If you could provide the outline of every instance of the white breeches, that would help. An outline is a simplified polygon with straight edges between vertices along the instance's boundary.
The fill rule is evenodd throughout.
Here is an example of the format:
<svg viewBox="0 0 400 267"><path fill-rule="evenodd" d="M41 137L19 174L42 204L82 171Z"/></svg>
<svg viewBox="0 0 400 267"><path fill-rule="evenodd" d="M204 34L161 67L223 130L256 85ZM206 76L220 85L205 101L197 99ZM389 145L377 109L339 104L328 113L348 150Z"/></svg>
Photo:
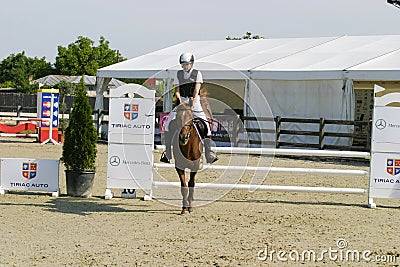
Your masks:
<svg viewBox="0 0 400 267"><path fill-rule="evenodd" d="M196 100L193 107L193 115L196 117L198 117L206 121L207 121L207 118L204 112L200 103L200 98L199 95L196 99ZM168 131L169 125L172 120L176 118L176 113L175 109L173 109L168 116L167 121L166 119L164 131ZM211 130L209 124L210 123L206 123L207 127L207 136L210 136L211 134ZM187 103L189 103L189 98L183 97L181 97L182 102Z"/></svg>

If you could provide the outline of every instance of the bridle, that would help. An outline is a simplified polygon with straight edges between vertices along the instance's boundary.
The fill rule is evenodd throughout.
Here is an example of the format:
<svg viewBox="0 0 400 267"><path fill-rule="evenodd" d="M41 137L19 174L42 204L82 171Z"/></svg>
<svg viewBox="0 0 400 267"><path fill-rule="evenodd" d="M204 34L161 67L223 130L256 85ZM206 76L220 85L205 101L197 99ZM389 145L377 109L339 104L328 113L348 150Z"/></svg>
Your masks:
<svg viewBox="0 0 400 267"><path fill-rule="evenodd" d="M180 144L185 145L186 145L189 140L190 140L191 134L193 127L195 127L193 119L193 114L192 117L189 121L190 122L183 125L180 131L181 132L184 128L189 127L189 129L187 133L182 138L179 134L179 140ZM190 108L181 108L176 112L188 110L192 111L192 109Z"/></svg>
<svg viewBox="0 0 400 267"><path fill-rule="evenodd" d="M179 136L179 140L182 145L186 145L189 140L190 140L191 134L193 127L195 127L194 124L193 118L189 121L191 122L186 124L181 128L181 132L185 127L189 127L189 129L186 135L182 136L184 137Z"/></svg>

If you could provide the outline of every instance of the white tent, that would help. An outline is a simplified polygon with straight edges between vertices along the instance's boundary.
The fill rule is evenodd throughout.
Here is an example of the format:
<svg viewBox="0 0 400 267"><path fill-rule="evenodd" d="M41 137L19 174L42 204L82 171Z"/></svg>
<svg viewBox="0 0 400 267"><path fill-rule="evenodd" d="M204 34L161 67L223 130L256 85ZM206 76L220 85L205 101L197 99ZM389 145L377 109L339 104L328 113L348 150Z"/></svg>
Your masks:
<svg viewBox="0 0 400 267"><path fill-rule="evenodd" d="M196 56L195 68L201 70L206 81L215 82L223 86L236 84L235 92L242 90L244 115L269 116L278 116L296 118L321 118L347 120L354 120L354 98L353 81L400 81L400 35L386 35L382 36L352 36L330 37L242 40L200 41L188 41L97 70L98 79L96 108L101 108L102 92L111 78L156 78L165 80L167 93L172 88L171 80L180 67L177 63L179 55L187 50ZM326 144L350 144L349 138L333 138L326 140ZM329 129L329 131L335 130L353 132L352 126L345 129ZM293 124L291 129L311 130L298 127L303 127ZM171 109L167 96L165 110ZM265 98L271 109L266 108Z"/></svg>

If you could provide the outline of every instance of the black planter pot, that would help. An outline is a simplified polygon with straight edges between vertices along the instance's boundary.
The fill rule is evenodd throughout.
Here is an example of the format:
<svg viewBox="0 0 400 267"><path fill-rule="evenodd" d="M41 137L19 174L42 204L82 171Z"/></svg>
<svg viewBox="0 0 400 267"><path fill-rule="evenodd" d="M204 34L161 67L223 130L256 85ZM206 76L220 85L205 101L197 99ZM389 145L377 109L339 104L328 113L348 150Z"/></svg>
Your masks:
<svg viewBox="0 0 400 267"><path fill-rule="evenodd" d="M92 193L93 184L94 180L95 172L87 171L77 171L67 170L65 171L66 175L67 195L75 197L87 197L85 198L91 197Z"/></svg>

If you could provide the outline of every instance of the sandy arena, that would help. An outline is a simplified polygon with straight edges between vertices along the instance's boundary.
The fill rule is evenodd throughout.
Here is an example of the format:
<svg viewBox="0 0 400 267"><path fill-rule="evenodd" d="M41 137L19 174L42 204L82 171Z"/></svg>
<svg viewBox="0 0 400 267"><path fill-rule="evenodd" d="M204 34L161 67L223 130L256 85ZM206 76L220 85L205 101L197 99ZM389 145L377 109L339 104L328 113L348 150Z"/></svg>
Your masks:
<svg viewBox="0 0 400 267"><path fill-rule="evenodd" d="M143 192L139 190L137 199L124 199L119 197L119 191L115 190L117 197L110 200L104 200L106 181L107 145L99 144L98 149L96 181L92 198L85 199L66 197L64 166L60 163L60 197L56 198L47 193L13 192L0 197L0 266L288 266L400 266L400 238L399 231L400 205L399 200L375 199L378 207L374 210L367 207L368 196L364 195L275 192L260 191L253 193L241 190L232 191L217 201L197 208L189 216L181 216L179 207L168 205L161 201L142 201ZM270 173L264 184L275 185L293 185L368 188L368 178L360 176L306 175L293 175ZM37 158L60 159L62 147L49 144L43 145L24 139L1 139L0 144L0 158ZM369 162L361 160L301 159L279 157L274 159L273 166L288 167L358 169L369 170ZM179 181L174 170L167 170L172 180ZM196 182L203 182L200 174ZM220 155L222 164L226 155ZM160 159L158 152L154 159ZM317 255L313 260L312 251Z"/></svg>

